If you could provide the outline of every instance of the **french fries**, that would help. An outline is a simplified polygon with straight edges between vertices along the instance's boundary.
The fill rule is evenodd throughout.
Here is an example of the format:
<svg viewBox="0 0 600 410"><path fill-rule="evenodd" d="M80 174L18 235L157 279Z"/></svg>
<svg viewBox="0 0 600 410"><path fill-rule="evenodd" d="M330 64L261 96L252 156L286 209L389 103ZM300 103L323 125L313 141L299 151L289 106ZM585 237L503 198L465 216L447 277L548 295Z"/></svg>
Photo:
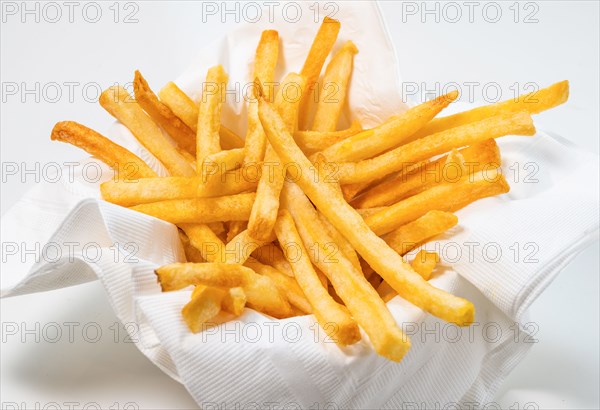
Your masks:
<svg viewBox="0 0 600 410"><path fill-rule="evenodd" d="M458 97L458 92L454 91L412 108L400 115L393 117L379 126L354 135L335 144L321 152L328 161L343 162L352 162L370 158L387 150L403 144L405 140L421 128Z"/></svg>
<svg viewBox="0 0 600 410"><path fill-rule="evenodd" d="M509 192L510 188L504 177L496 170L482 171L466 178L457 183L450 183L435 186L421 193L408 198L369 216L364 220L371 230L378 235L383 235L392 231L409 222L413 221L431 210L450 211L455 211L460 209L476 200Z"/></svg>
<svg viewBox="0 0 600 410"><path fill-rule="evenodd" d="M163 291L171 291L185 288L191 285L201 285L224 288L242 287L246 295L248 305L260 311L275 317L285 317L292 313L289 304L280 294L272 280L256 273L252 269L236 264L214 263L175 263L161 267L156 270L157 277Z"/></svg>
<svg viewBox="0 0 600 410"><path fill-rule="evenodd" d="M147 82L140 72L136 69L134 80L134 91L135 99L148 115L173 138L176 144L193 156L196 153L195 134L182 120L178 118L168 106L160 102L156 94L152 91Z"/></svg>
<svg viewBox="0 0 600 410"><path fill-rule="evenodd" d="M430 135L399 147L373 158L354 163L346 163L340 164L337 176L341 184L362 182L382 178L396 171L400 171L408 164L417 162L449 151L453 149L477 143L490 138L495 138L507 135L522 135L529 136L535 134L535 129L531 117L528 113L520 111L519 112L500 115Z"/></svg>
<svg viewBox="0 0 600 410"><path fill-rule="evenodd" d="M288 253L287 259L292 267L296 279L313 308L313 312L320 325L332 340L342 345L354 344L361 338L359 328L345 308L333 300L320 281L308 256L308 252L304 246L299 234L289 213L285 210L280 213L275 227L278 240L282 244L286 243L297 247L297 254L292 256Z"/></svg>
<svg viewBox="0 0 600 410"><path fill-rule="evenodd" d="M259 114L269 141L282 160L295 163L302 171L297 182L310 199L327 218L346 238L363 258L404 298L434 315L453 323L463 326L471 324L474 319L474 307L469 301L454 296L431 286L412 270L408 264L366 225L361 216L347 204L337 190L329 184L310 178L311 163L298 147L274 108L263 99L259 99Z"/></svg>
<svg viewBox="0 0 600 410"><path fill-rule="evenodd" d="M199 108L197 104L190 98L173 82L168 82L159 92L160 101L170 108L174 114L178 117L195 133L197 132L197 125ZM225 150L229 150L237 148L242 148L245 142L236 134L222 123L219 130L221 148ZM194 154L196 149L194 144Z"/></svg>
<svg viewBox="0 0 600 410"><path fill-rule="evenodd" d="M127 127L141 144L164 165L173 176L192 176L196 174L186 159L162 133L160 129L152 119L148 116L123 87L117 86L113 86L103 92L100 96L99 101L101 106L110 114Z"/></svg>
<svg viewBox="0 0 600 410"><path fill-rule="evenodd" d="M225 221L242 221L248 219L256 194L254 193L246 193L242 194L212 198L175 199L138 205L131 207L131 209L166 221L174 224L187 223L207 223Z"/></svg>
<svg viewBox="0 0 600 410"><path fill-rule="evenodd" d="M125 148L113 142L97 132L78 123L70 121L64 121L56 124L51 133L51 140L55 140L69 143L83 149L90 154L96 157L106 164L114 169L118 178L128 180L142 178L148 178L157 176L155 172L140 158Z"/></svg>
<svg viewBox="0 0 600 410"><path fill-rule="evenodd" d="M219 130L221 121L221 113L224 95L224 91L228 80L228 77L222 66L218 65L209 69L203 86L202 99L200 103L197 121L196 148L196 156L197 170L203 170L205 158L210 155L215 154L221 151Z"/></svg>
<svg viewBox="0 0 600 410"><path fill-rule="evenodd" d="M321 93L314 117L312 129L316 131L325 132L335 131L344 105L346 101L348 90L348 85L352 72L354 55L358 53L358 50L352 41L347 41L330 61L323 76Z"/></svg>
<svg viewBox="0 0 600 410"><path fill-rule="evenodd" d="M123 87L111 87L100 95L100 105L130 130L137 140L166 168L170 176L160 177L142 159L96 132L74 122L58 122L50 137L82 148L115 170L115 178L100 184L100 193L106 201L176 224L186 262L172 263L155 270L162 291L193 290L188 303L181 307L181 316L193 334L243 314L246 307L281 320L311 313L328 337L343 347L357 343L363 330L376 353L390 360L401 361L412 345L385 304L397 295L434 316L463 327L472 324L476 310L472 303L433 286L429 281L440 259L438 253L420 250L409 264L403 258L412 250L456 226L459 218L452 213L479 199L506 193L510 188L501 173L501 152L494 139L506 135L532 135L536 132L530 116L564 103L570 89L566 81L518 98L444 117L436 116L459 96L455 91L416 106L364 131L357 118L348 129L338 130L341 113L346 105L357 47L347 39L321 73L340 31L340 22L326 17L319 29L300 73L288 73L277 89L275 76L279 55L279 34L272 30L263 31L255 52L253 72L254 86L247 107L247 127L245 141L220 122L228 77L220 64L208 69L201 90L188 90L192 96L201 95L200 105L170 81L156 95L138 70L134 77L135 101Z"/></svg>

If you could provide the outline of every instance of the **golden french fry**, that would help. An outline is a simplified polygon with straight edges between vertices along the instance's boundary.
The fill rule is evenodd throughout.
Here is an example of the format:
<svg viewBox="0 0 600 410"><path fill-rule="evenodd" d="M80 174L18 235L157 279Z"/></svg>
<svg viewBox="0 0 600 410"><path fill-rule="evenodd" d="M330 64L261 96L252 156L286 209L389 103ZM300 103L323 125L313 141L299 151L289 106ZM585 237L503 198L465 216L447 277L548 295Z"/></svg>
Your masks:
<svg viewBox="0 0 600 410"><path fill-rule="evenodd" d="M275 317L290 315L291 311L289 303L283 298L270 278L255 273L252 269L236 264L210 263L175 263L158 268L156 272L160 284L163 291L171 291L181 289L191 285L201 285L227 288L242 287L246 295L248 306L252 308Z"/></svg>
<svg viewBox="0 0 600 410"><path fill-rule="evenodd" d="M416 133L412 138L416 139L456 127L461 126L495 116L505 114L521 111L525 111L531 114L537 114L566 102L569 96L569 82L565 80L554 84L546 88L498 103L480 107L463 112L448 116L434 119L428 124Z"/></svg>
<svg viewBox="0 0 600 410"><path fill-rule="evenodd" d="M202 168L198 173L202 175L207 184L216 178L217 179L222 176L227 172L233 171L240 168L242 166L244 158L244 148L235 148L237 149L225 150L206 156L203 162Z"/></svg>
<svg viewBox="0 0 600 410"><path fill-rule="evenodd" d="M275 284L282 295L284 295L292 306L298 309L303 313L309 314L312 313L312 307L298 283L295 279L281 272L272 266L262 263L251 257L246 260L244 265L252 269L259 274L269 277Z"/></svg>
<svg viewBox="0 0 600 410"><path fill-rule="evenodd" d="M203 86L202 99L200 103L197 121L196 148L196 156L197 170L203 170L203 164L206 157L221 151L219 130L221 121L221 112L225 94L224 91L229 78L220 64L209 69Z"/></svg>
<svg viewBox="0 0 600 410"><path fill-rule="evenodd" d="M325 17L316 35L301 71L301 75L306 79L306 91L304 92L300 108L299 119L299 129L303 130L308 129L308 124L309 104L313 97L314 93L318 88L317 82L326 59L331 51L336 40L341 27L340 21Z"/></svg>
<svg viewBox="0 0 600 410"><path fill-rule="evenodd" d="M289 252L286 256L294 272L295 278L312 306L315 317L320 325L332 340L342 345L348 345L356 343L361 338L358 326L343 306L335 302L328 292L327 288L323 287L316 273L308 256L308 252L304 246L290 214L284 209L278 217L275 229L279 242L291 244L295 246L297 250L296 254L292 257Z"/></svg>
<svg viewBox="0 0 600 410"><path fill-rule="evenodd" d="M243 264L250 256L254 251L267 243L267 241L260 241L255 239L250 236L248 230L245 230L240 233L225 245L225 263L232 263Z"/></svg>
<svg viewBox="0 0 600 410"><path fill-rule="evenodd" d="M206 225L202 224L187 224L183 223L178 225L185 233L189 239L191 245L198 250L205 261L210 262L224 263L226 259L225 254L225 245L213 230Z"/></svg>
<svg viewBox="0 0 600 410"><path fill-rule="evenodd" d="M346 239L329 221L320 211L318 217L324 228L332 239L333 241L332 245L334 245L353 265L357 270L362 271L361 267L360 262L355 250L352 246Z"/></svg>
<svg viewBox="0 0 600 410"><path fill-rule="evenodd" d="M182 308L182 315L191 332L196 333L200 332L204 324L208 322L216 316L221 310L222 301L226 293L225 291L217 288L208 287L200 285L195 288L190 301Z"/></svg>
<svg viewBox="0 0 600 410"><path fill-rule="evenodd" d="M360 121L354 120L348 128L340 131L325 132L311 131L296 131L294 134L294 139L298 145L307 156L326 149L332 145L341 141L362 131L363 131Z"/></svg>
<svg viewBox="0 0 600 410"><path fill-rule="evenodd" d="M450 211L455 211L479 199L506 193L511 189L504 178L496 169L473 174L456 183L449 183L435 186L419 194L410 197L369 216L364 220L372 231L379 235L383 235L393 231L403 225L415 220L431 210Z"/></svg>
<svg viewBox="0 0 600 410"><path fill-rule="evenodd" d="M137 205L130 208L137 211L163 220L174 224L187 223L207 223L223 221L248 220L252 205L256 196L255 192L235 195L212 198L176 199Z"/></svg>
<svg viewBox="0 0 600 410"><path fill-rule="evenodd" d="M429 239L442 233L455 226L458 222L458 218L452 213L436 210L432 210L411 222L400 227L382 237L390 247L401 255L403 255Z"/></svg>
<svg viewBox="0 0 600 410"><path fill-rule="evenodd" d="M415 271L422 276L424 280L429 280L434 269L437 263L439 263L440 259L439 255L435 252L429 252L425 250L420 250L417 254L411 263L411 265Z"/></svg>
<svg viewBox="0 0 600 410"><path fill-rule="evenodd" d="M196 153L195 132L191 129L178 117L173 112L168 106L160 102L158 98L140 72L136 69L134 80L134 94L136 99L139 104L150 117L171 136L178 146L193 156Z"/></svg>
<svg viewBox="0 0 600 410"><path fill-rule="evenodd" d="M467 173L471 173L484 169L498 168L501 163L500 152L497 144L493 138L456 151L463 157L464 166L457 167L452 159L448 155L426 163L408 172L404 172L369 189L350 203L356 208L370 208L390 205L408 197L421 192L437 184L447 182L455 182Z"/></svg>
<svg viewBox="0 0 600 410"><path fill-rule="evenodd" d="M56 123L51 133L51 140L55 140L69 143L82 149L102 161L115 170L117 178L130 180L133 179L155 177L156 173L140 158L125 148L113 142L95 131L76 122L68 121Z"/></svg>
<svg viewBox="0 0 600 410"><path fill-rule="evenodd" d="M247 230L247 221L232 221L228 223L228 228L227 232L226 243L228 243L235 237L243 231Z"/></svg>
<svg viewBox="0 0 600 410"><path fill-rule="evenodd" d="M373 157L402 144L413 134L421 128L458 97L458 91L453 91L412 108L400 115L393 117L384 123L372 129L361 132L331 146L322 152L329 162L351 162L358 161Z"/></svg>
<svg viewBox="0 0 600 410"><path fill-rule="evenodd" d="M194 176L195 172L186 159L168 139L152 119L148 116L123 87L117 86L113 86L103 92L99 99L100 105L109 113L128 128L140 143L165 166L171 175L176 176Z"/></svg>
<svg viewBox="0 0 600 410"><path fill-rule="evenodd" d="M221 302L221 308L226 311L236 316L242 315L247 301L247 297L242 287L238 287L228 289L228 290Z"/></svg>
<svg viewBox="0 0 600 410"><path fill-rule="evenodd" d="M190 240L183 230L178 230L179 236L183 247L187 262L200 263L205 261L201 254L201 252L191 244Z"/></svg>
<svg viewBox="0 0 600 410"><path fill-rule="evenodd" d="M273 94L274 76L279 50L279 41L278 32L271 30L267 30L263 32L255 53L254 72L253 78L258 80L265 86L262 92L270 102ZM255 164L264 160L266 148L266 138L258 116L258 103L256 98L252 98L248 103L248 128L244 144L245 154L244 164ZM257 90L253 87L253 97L255 97Z"/></svg>
<svg viewBox="0 0 600 410"><path fill-rule="evenodd" d="M312 178L310 170L312 165L296 144L275 109L267 102L260 98L260 117L269 141L283 162L294 163L302 171L298 173L297 183L317 207L368 263L378 273L404 298L436 316L460 325L469 325L474 319L474 308L471 302L433 287L419 276L402 258L371 230L362 218L343 198L331 184ZM340 289L335 287L341 297Z"/></svg>
<svg viewBox="0 0 600 410"><path fill-rule="evenodd" d="M256 250L252 255L255 258L263 264L273 266L274 268L290 277L294 277L291 267L285 257L283 252L280 247L274 244L270 243Z"/></svg>
<svg viewBox="0 0 600 410"><path fill-rule="evenodd" d="M327 275L335 290L359 325L364 329L377 353L391 360L400 361L410 347L410 341L399 328L390 312L360 271L356 270L350 261L340 253L336 254L334 260L326 256L331 251L325 246L332 241L326 230L320 222L316 211L308 199L296 184L286 181L282 194L282 206L289 210L293 218L304 247L313 250L308 255L312 262Z"/></svg>
<svg viewBox="0 0 600 410"><path fill-rule="evenodd" d="M335 131L348 94L348 85L352 72L354 56L358 51L356 45L351 41L347 41L333 57L327 66L322 81L321 93L314 117L312 129L316 131L325 132Z"/></svg>
<svg viewBox="0 0 600 410"><path fill-rule="evenodd" d="M264 241L272 234L277 217L279 206L279 198L286 172L278 156L268 142L260 180L258 183L256 200L253 206L248 225L248 232L251 237ZM275 104L289 131L293 132L297 123L299 102L302 94L301 90L304 86L304 79L296 73L291 73L286 76L279 89L275 99ZM297 95L290 95L289 91L292 86L301 88Z"/></svg>
<svg viewBox="0 0 600 410"><path fill-rule="evenodd" d="M535 129L530 114L522 112L503 114L427 136L399 147L373 158L354 163L341 163L337 175L341 184L363 182L380 178L402 169L408 164L427 159L435 155L441 154L457 148L478 143L491 138L495 138L507 135L535 135Z"/></svg>
<svg viewBox="0 0 600 410"><path fill-rule="evenodd" d="M174 199L180 199L214 197L227 196L237 194L254 189L257 185L235 173L226 173L214 183L204 184L201 177L178 177L144 178L132 182L109 180L100 185L101 194L103 199L109 202L128 207L141 204Z"/></svg>
<svg viewBox="0 0 600 410"><path fill-rule="evenodd" d="M159 92L160 101L170 108L174 114L184 122L194 133L194 142L196 135L199 109L197 104L190 98L173 82L168 82ZM236 134L222 123L219 130L220 138L220 144L223 150L229 150L244 147L244 141ZM196 148L194 144L194 154Z"/></svg>

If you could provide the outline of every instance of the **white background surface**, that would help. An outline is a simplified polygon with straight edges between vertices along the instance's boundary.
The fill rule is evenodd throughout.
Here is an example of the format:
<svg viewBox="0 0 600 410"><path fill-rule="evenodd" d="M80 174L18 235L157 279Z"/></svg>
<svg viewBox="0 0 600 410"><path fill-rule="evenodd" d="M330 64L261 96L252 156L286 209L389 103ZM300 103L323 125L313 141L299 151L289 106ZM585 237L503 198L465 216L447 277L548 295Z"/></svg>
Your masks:
<svg viewBox="0 0 600 410"><path fill-rule="evenodd" d="M85 84L97 83L100 88L131 81L133 70L139 67L155 90L181 73L202 46L235 26L234 16L211 18L203 25L200 2L137 2L136 23L113 22L112 2L101 3L103 17L94 25L83 20L80 8L75 10L74 23L68 23L67 9L62 5L63 17L59 23L35 22L35 15L3 16L1 31L1 79L3 88L0 137L2 163L62 162L81 158L81 151L63 144L49 142L49 133L54 123L68 118L102 131L113 121L96 103L86 101L81 92ZM484 102L495 98L496 82L504 99L514 96L513 84L522 92L530 81L542 87L563 79L571 80L571 96L569 104L535 118L539 127L559 134L589 151L598 153L599 130L598 115L599 2L532 2L526 3L498 2L503 15L497 23L491 23L496 14L484 2L476 4L470 23L468 6L457 1L463 17L454 24L455 9L444 8L444 3L382 2L382 8L398 53L404 82L434 92L454 81L462 88L464 101ZM0 385L1 403L26 403L28 407L56 402L67 408L66 402L97 403L104 407L122 408L131 401L141 408L196 408L186 390L151 364L131 343L125 343L122 327L115 343L115 318L98 283L1 301L3 330ZM522 408L531 401L541 408L599 408L599 345L599 254L597 242L576 258L538 300L531 310L531 319L539 325L538 343L505 382L496 400L504 407ZM3 175L2 214L35 182L30 176L25 182ZM37 342L33 336L22 331L33 328L56 322L64 333L55 344L48 341L55 333L47 326L50 336ZM103 330L99 342L86 341L81 327L91 323ZM39 103L34 94L10 95L4 92L15 83L20 93L25 83L29 90L39 83ZM54 91L46 86L46 99L42 89L51 81L59 84L63 96L53 104ZM12 337L4 330L13 323L19 327L19 334ZM120 4L120 21L135 8ZM79 323L70 341L67 322ZM71 102L65 82L76 82ZM533 12L537 22L524 23L526 16ZM89 98L93 99L97 87L88 84ZM423 14L425 6L439 14ZM521 11L515 23L515 8ZM423 93L412 97L423 100ZM469 97L468 83L474 91ZM93 327L87 336L94 337Z"/></svg>

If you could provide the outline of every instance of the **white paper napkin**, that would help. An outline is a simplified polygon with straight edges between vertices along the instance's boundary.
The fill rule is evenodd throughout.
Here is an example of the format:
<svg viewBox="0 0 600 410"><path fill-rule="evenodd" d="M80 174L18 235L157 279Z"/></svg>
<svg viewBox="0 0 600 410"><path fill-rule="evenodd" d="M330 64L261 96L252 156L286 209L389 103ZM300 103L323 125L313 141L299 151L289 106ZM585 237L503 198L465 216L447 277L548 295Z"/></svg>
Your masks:
<svg viewBox="0 0 600 410"><path fill-rule="evenodd" d="M239 319L195 335L190 333L180 315L181 308L189 299L189 291L161 293L153 271L154 267L184 259L175 226L99 200L98 183L88 183L77 168L75 182L65 176L55 183L41 182L2 217L2 297L7 297L76 285L99 278L105 287L109 299L121 322L138 322L140 332L131 336L140 350L169 375L184 384L201 408L442 408L456 404L472 407L490 402L503 379L526 353L535 337L535 327L527 323L526 309L570 260L598 235L598 156L583 152L564 140L540 132L534 137L507 137L500 140L504 161L503 169L512 187L510 194L480 201L459 212L459 224L445 237L426 246L439 251L446 266L431 283L473 301L477 310L476 323L470 328L458 328L438 320L397 297L387 304L412 341L412 349L399 365L374 355L365 335L361 343L342 350L326 339L311 315L278 321L248 309ZM343 5L334 17L343 21L339 42L351 38L359 48L348 102L354 113L367 127L404 110L396 56L377 5L369 1ZM288 71L299 71L318 26L310 3L296 3L302 6L302 17L296 24L280 20L245 25L205 49L177 83L196 99L207 68L219 62L229 72L231 87L247 84L253 55L261 30L271 28L278 30L282 39L280 78ZM106 134L150 162L160 172L160 165L121 125L116 124ZM245 114L242 102L229 101L224 113L224 122L243 135ZM37 249L42 257L22 253L22 249ZM100 164L107 179L112 171ZM329 11L320 9L321 17ZM583 179L587 189L580 189Z"/></svg>

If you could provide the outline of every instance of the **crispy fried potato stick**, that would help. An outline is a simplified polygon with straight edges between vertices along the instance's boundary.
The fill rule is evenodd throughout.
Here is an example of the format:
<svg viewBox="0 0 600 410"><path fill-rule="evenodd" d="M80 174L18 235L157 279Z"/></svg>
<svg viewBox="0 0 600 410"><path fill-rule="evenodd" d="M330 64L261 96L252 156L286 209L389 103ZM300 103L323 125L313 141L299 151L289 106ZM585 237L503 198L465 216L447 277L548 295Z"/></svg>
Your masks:
<svg viewBox="0 0 600 410"><path fill-rule="evenodd" d="M177 225L186 233L191 245L198 250L205 261L210 262L224 263L226 259L225 252L225 246L219 237L207 225L201 224L184 224L186 223Z"/></svg>
<svg viewBox="0 0 600 410"><path fill-rule="evenodd" d="M196 174L184 156L179 153L174 145L163 135L161 130L133 99L123 87L117 86L113 86L103 92L99 99L101 106L114 117L128 128L146 149L160 161L173 176L192 176Z"/></svg>
<svg viewBox="0 0 600 410"><path fill-rule="evenodd" d="M410 347L410 341L399 328L390 312L375 291L360 272L356 270L350 261L340 254L336 256L336 261L328 260L325 256L328 251L325 244L333 242L318 219L317 212L310 203L308 199L296 184L286 181L282 194L282 206L290 211L305 248L318 249L318 252L312 252L308 254L312 262L327 275L333 286L337 295L341 298L353 317L365 331L377 353L393 361L400 361Z"/></svg>
<svg viewBox="0 0 600 410"><path fill-rule="evenodd" d="M296 131L294 134L294 139L298 145L307 156L326 149L332 145L341 141L364 130L358 120L354 120L348 128L340 131L325 132L311 131Z"/></svg>
<svg viewBox="0 0 600 410"><path fill-rule="evenodd" d="M217 153L221 151L219 130L221 121L221 112L225 94L224 91L229 78L220 64L209 69L203 87L202 99L200 103L197 121L196 148L196 155L197 169L202 171L204 161L207 156Z"/></svg>
<svg viewBox="0 0 600 410"><path fill-rule="evenodd" d="M256 250L252 255L255 258L260 262L267 265L273 266L274 268L290 277L294 277L291 267L285 257L283 252L280 247L274 244L270 243Z"/></svg>
<svg viewBox="0 0 600 410"><path fill-rule="evenodd" d="M202 256L200 251L192 245L189 238L183 230L179 229L178 231L180 239L186 258L187 262L199 263L206 262Z"/></svg>
<svg viewBox="0 0 600 410"><path fill-rule="evenodd" d="M401 170L408 164L417 162L448 151L468 145L472 145L490 138L495 138L507 135L535 135L535 129L530 115L525 112L516 112L493 117L430 135L394 149L374 158L354 163L346 163L340 164L338 177L341 184L363 182L380 178L397 171Z"/></svg>
<svg viewBox="0 0 600 410"><path fill-rule="evenodd" d="M356 45L351 41L347 41L333 57L327 66L322 81L322 88L314 117L312 129L316 131L325 132L335 131L348 94L348 85L352 74L354 55L358 53Z"/></svg>
<svg viewBox="0 0 600 410"><path fill-rule="evenodd" d="M268 142L260 180L258 184L256 200L253 206L248 225L248 232L250 236L258 240L265 241L272 233L277 217L279 206L279 198L286 172L278 156ZM275 99L275 104L289 131L293 132L297 124L299 103L304 85L304 78L295 73L291 73L286 76L279 89ZM294 95L289 92L292 87L298 92ZM299 92L296 87L300 88Z"/></svg>
<svg viewBox="0 0 600 410"><path fill-rule="evenodd" d="M511 99L498 103L472 109L467 111L444 117L436 118L416 133L412 138L416 139L456 127L464 125L498 115L512 113L520 111L525 111L531 114L537 114L541 112L555 107L567 101L569 94L569 82L565 80L554 84L546 88L535 91L531 93L521 95L515 99Z"/></svg>
<svg viewBox="0 0 600 410"><path fill-rule="evenodd" d="M306 79L306 90L303 95L302 101L300 106L299 121L299 129L304 130L309 128L308 121L308 108L315 92L318 88L317 82L326 59L331 51L340 31L341 25L339 21L325 17L315 37L300 74Z"/></svg>
<svg viewBox="0 0 600 410"><path fill-rule="evenodd" d="M76 122L66 121L62 122L58 122L54 127L51 134L51 140L55 140L69 143L84 150L114 169L119 179L132 179L156 177L156 173L140 158L125 148L113 142L95 131Z"/></svg>
<svg viewBox="0 0 600 410"><path fill-rule="evenodd" d="M260 274L271 278L279 290L281 294L285 296L291 305L306 314L311 314L313 310L311 305L295 279L281 272L272 266L262 263L251 257L243 264Z"/></svg>
<svg viewBox="0 0 600 410"><path fill-rule="evenodd" d="M291 314L290 305L279 292L271 279L256 273L250 268L235 264L211 263L175 263L158 268L156 272L160 284L163 291L171 291L181 289L191 285L201 285L226 288L242 287L246 295L248 306L275 317L281 317Z"/></svg>
<svg viewBox="0 0 600 410"><path fill-rule="evenodd" d="M226 292L221 289L199 285L195 288L192 294L191 300L182 308L182 315L188 327L192 333L198 333L202 329L202 325L214 318L221 310L221 304Z"/></svg>
<svg viewBox="0 0 600 410"><path fill-rule="evenodd" d="M271 102L272 94L272 87L274 84L274 74L279 52L279 39L277 31L271 30L267 30L263 32L255 53L254 72L253 78L259 80L261 84L267 85L263 91L266 98ZM266 138L258 116L258 103L255 97L248 102L248 128L245 140L245 155L244 164L254 164L263 161L266 149ZM256 97L256 90L252 88L253 96Z"/></svg>
<svg viewBox="0 0 600 410"><path fill-rule="evenodd" d="M355 250L352 246L346 239L329 221L320 211L318 216L324 228L333 240L335 245L339 250L353 265L358 271L362 271L361 265Z"/></svg>
<svg viewBox="0 0 600 410"><path fill-rule="evenodd" d="M343 162L352 162L371 158L404 143L409 137L426 124L458 97L458 91L453 91L412 108L400 115L393 117L382 124L372 129L364 131L331 146L322 152L328 161Z"/></svg>
<svg viewBox="0 0 600 410"><path fill-rule="evenodd" d="M182 120L194 133L194 141L196 136L197 129L198 113L199 109L197 104L190 98L173 82L168 82L159 92L160 101L170 108L176 116ZM219 130L220 138L220 142L222 149L227 150L244 147L244 141L236 134L224 125L222 123ZM194 143L194 154L196 148Z"/></svg>
<svg viewBox="0 0 600 410"><path fill-rule="evenodd" d="M237 194L254 189L256 184L234 173L226 173L216 183L204 184L201 177L180 177L144 178L131 182L110 180L101 184L100 189L102 198L109 202L128 207L141 204L174 199L180 199L227 196Z"/></svg>
<svg viewBox="0 0 600 410"><path fill-rule="evenodd" d="M135 97L138 103L151 118L171 136L178 146L190 154L195 156L196 150L196 145L195 141L196 137L195 132L191 129L178 117L173 112L168 106L160 102L158 98L140 72L136 69L134 80L134 91Z"/></svg>
<svg viewBox="0 0 600 410"><path fill-rule="evenodd" d="M242 314L244 310L247 301L247 297L242 287L236 287L234 288L230 288L226 294L221 302L221 307L223 310L233 314L233 315L238 316Z"/></svg>
<svg viewBox="0 0 600 410"><path fill-rule="evenodd" d="M268 102L260 98L260 117L270 142L284 163L293 162L301 171L298 178L298 184L316 206L349 242L374 270L382 276L402 297L436 316L459 325L470 325L474 319L474 307L470 302L433 287L419 276L402 258L371 230L361 217L343 198L336 189L329 184L312 178L310 171L312 165L295 143L278 114ZM336 288L339 294L341 289Z"/></svg>
<svg viewBox="0 0 600 410"><path fill-rule="evenodd" d="M415 271L421 275L425 280L429 280L434 269L437 264L440 260L439 255L435 252L429 252L425 250L420 250L417 254L411 263L411 265Z"/></svg>
<svg viewBox="0 0 600 410"><path fill-rule="evenodd" d="M417 246L455 226L458 222L458 218L453 213L435 210L426 213L422 216L411 222L398 228L382 237L388 244L393 249L401 255L404 255Z"/></svg>
<svg viewBox="0 0 600 410"><path fill-rule="evenodd" d="M250 236L248 231L246 230L240 233L229 242L225 247L225 263L230 263L243 264L250 256L253 252L268 242L256 240Z"/></svg>
<svg viewBox="0 0 600 410"><path fill-rule="evenodd" d="M129 208L163 220L174 224L187 223L207 223L223 221L242 220L248 220L252 205L256 196L255 192L235 195L212 198L176 199L137 205Z"/></svg>
<svg viewBox="0 0 600 410"><path fill-rule="evenodd" d="M456 163L446 155L436 160L428 162L409 172L405 172L375 186L367 191L350 203L356 208L370 208L390 205L408 197L421 192L437 184L447 182L456 182L455 173L463 173L463 167L457 168ZM462 149L457 152L464 158L464 172L472 173L484 169L498 168L501 163L500 151L497 144L493 138Z"/></svg>
<svg viewBox="0 0 600 410"><path fill-rule="evenodd" d="M346 308L335 302L328 292L327 288L323 287L313 267L301 238L288 211L282 210L277 220L275 229L279 243L290 243L297 247L298 252L293 256L288 253L287 258L294 272L295 278L312 306L315 317L320 325L332 340L341 345L349 345L358 342L361 338L359 329L356 323L351 317Z"/></svg>
<svg viewBox="0 0 600 410"><path fill-rule="evenodd" d="M237 149L225 150L206 156L203 165L203 169L199 172L208 185L222 177L225 173L239 169L242 166L244 158L244 148L235 148Z"/></svg>
<svg viewBox="0 0 600 410"><path fill-rule="evenodd" d="M378 235L384 235L420 217L431 210L449 211L456 211L477 200L491 196L507 193L510 188L504 177L496 170L484 171L471 175L456 183L449 183L435 186L421 193L408 198L367 217L364 220L371 230Z"/></svg>
<svg viewBox="0 0 600 410"><path fill-rule="evenodd" d="M232 221L228 223L228 227L226 241L228 243L235 237L243 231L247 229L247 221Z"/></svg>

